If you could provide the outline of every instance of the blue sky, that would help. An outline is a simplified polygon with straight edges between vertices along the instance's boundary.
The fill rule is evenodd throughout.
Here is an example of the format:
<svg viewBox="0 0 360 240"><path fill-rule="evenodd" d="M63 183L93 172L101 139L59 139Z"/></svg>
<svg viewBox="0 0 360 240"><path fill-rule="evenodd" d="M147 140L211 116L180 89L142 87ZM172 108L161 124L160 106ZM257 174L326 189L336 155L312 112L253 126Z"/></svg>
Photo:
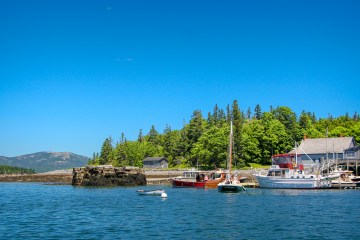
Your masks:
<svg viewBox="0 0 360 240"><path fill-rule="evenodd" d="M14 156L41 151L68 151L88 156L99 151L105 138L111 136L117 142L123 131L128 139L135 140L141 128L146 135L153 124L160 133L168 123L174 129L180 129L184 121L188 122L194 110L200 109L205 117L217 103L222 109L237 99L242 110L253 109L257 103L267 112L271 106L288 106L299 115L302 110L315 112L318 117L337 116L360 111L359 81L360 77L360 1L327 1L215 0L173 0L124 0L120 1L102 0L2 0L0 4L0 156Z"/></svg>

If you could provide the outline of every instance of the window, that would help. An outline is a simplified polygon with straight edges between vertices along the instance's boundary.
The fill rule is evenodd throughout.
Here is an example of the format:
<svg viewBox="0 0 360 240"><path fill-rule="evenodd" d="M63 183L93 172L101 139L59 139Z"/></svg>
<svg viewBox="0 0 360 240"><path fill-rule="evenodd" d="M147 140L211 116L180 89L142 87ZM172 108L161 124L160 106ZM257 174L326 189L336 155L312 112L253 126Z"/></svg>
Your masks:
<svg viewBox="0 0 360 240"><path fill-rule="evenodd" d="M345 154L346 158L355 158L355 153L353 152L348 152Z"/></svg>

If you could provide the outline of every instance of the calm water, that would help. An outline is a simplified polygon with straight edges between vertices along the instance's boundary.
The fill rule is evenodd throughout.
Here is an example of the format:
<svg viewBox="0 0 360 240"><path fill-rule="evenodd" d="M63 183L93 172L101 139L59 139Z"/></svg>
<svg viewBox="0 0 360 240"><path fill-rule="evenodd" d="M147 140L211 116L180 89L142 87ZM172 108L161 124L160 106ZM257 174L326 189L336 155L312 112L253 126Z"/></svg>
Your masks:
<svg viewBox="0 0 360 240"><path fill-rule="evenodd" d="M359 239L358 230L360 226L360 190L278 190L250 189L245 193L229 194L219 193L215 190L175 189L166 186L144 187L148 189L157 188L165 188L168 195L167 200L157 196L139 196L135 191L140 188L86 188L63 185L50 185L26 183L0 183L0 239L139 239L143 238L148 239Z"/></svg>

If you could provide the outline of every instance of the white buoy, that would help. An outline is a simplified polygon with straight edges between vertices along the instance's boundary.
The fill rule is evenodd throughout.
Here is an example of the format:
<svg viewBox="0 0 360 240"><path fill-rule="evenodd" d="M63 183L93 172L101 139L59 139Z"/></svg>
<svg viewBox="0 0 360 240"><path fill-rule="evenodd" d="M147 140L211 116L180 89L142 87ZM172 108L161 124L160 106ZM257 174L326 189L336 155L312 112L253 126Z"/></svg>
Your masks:
<svg viewBox="0 0 360 240"><path fill-rule="evenodd" d="M165 192L161 194L162 199L163 198L167 198L167 194Z"/></svg>

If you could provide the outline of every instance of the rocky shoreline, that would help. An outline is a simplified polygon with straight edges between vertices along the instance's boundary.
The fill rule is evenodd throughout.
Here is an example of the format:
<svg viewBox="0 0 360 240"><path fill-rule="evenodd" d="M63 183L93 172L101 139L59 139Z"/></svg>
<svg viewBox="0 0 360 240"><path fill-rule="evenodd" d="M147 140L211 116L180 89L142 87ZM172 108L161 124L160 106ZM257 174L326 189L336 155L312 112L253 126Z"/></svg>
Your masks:
<svg viewBox="0 0 360 240"><path fill-rule="evenodd" d="M62 184L71 185L73 176L72 170L58 170L52 172L33 174L16 174L12 175L8 174L0 175L0 182L34 182L55 183ZM181 176L184 170L144 170L147 182L147 185L165 185L170 184L170 178L174 177ZM252 174L255 172L251 170L240 170L239 173L242 176L248 177L250 182L254 180Z"/></svg>

